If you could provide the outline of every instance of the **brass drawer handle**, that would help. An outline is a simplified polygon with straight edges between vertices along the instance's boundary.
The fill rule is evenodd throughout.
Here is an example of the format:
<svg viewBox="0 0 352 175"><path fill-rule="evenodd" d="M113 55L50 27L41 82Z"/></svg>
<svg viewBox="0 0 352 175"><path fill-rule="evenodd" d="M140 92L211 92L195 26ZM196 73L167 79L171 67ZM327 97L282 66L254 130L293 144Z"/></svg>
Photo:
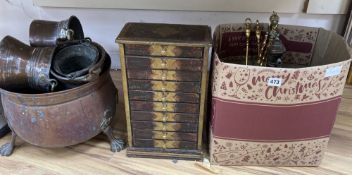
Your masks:
<svg viewBox="0 0 352 175"><path fill-rule="evenodd" d="M154 44L149 47L149 51L151 55L160 56L176 56L174 49L176 48L176 46L168 45L164 45Z"/></svg>
<svg viewBox="0 0 352 175"><path fill-rule="evenodd" d="M162 84L161 91L164 92L166 91L167 83L164 81L162 81L161 84Z"/></svg>
<svg viewBox="0 0 352 175"><path fill-rule="evenodd" d="M165 139L163 142L163 149L166 149L167 147Z"/></svg>
<svg viewBox="0 0 352 175"><path fill-rule="evenodd" d="M162 76L161 78L164 82L167 78L167 71L166 70L162 70Z"/></svg>
<svg viewBox="0 0 352 175"><path fill-rule="evenodd" d="M161 51L161 55L164 56L165 56L167 52L167 48L166 47L162 47Z"/></svg>
<svg viewBox="0 0 352 175"><path fill-rule="evenodd" d="M168 120L168 116L164 111L163 116L163 121L164 123Z"/></svg>
<svg viewBox="0 0 352 175"><path fill-rule="evenodd" d="M165 68L167 64L167 62L163 57L161 60L161 63L162 61L161 66L163 68Z"/></svg>
<svg viewBox="0 0 352 175"><path fill-rule="evenodd" d="M162 137L165 141L167 138L167 132L164 132Z"/></svg>
<svg viewBox="0 0 352 175"><path fill-rule="evenodd" d="M167 96L168 94L167 93L163 91L162 94L161 102L162 100L162 102L166 102L167 100Z"/></svg>
<svg viewBox="0 0 352 175"><path fill-rule="evenodd" d="M163 105L162 109L165 113L167 110L168 104L164 102L162 103L162 107Z"/></svg>

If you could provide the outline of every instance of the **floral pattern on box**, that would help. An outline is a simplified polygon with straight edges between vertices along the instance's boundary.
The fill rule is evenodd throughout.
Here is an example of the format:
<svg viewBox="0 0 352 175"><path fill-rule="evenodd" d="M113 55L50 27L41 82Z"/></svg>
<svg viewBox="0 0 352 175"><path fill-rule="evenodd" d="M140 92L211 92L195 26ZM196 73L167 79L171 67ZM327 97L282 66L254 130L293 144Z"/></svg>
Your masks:
<svg viewBox="0 0 352 175"><path fill-rule="evenodd" d="M339 96L342 94L346 79L347 72L350 64L350 60L328 65L297 69L277 68L276 69L263 67L232 64L228 64L220 61L217 56L215 56L213 65L214 67L212 85L213 97L217 97L223 99L246 102L275 104L295 104L319 101ZM278 87L268 85L268 80L273 77L281 79L281 85ZM340 73L338 75L330 76L325 76L326 72L335 68L340 69Z"/></svg>
<svg viewBox="0 0 352 175"><path fill-rule="evenodd" d="M225 165L254 165L277 166L318 166L323 157L324 153L327 148L329 138L323 138L306 140L300 141L278 142L264 142L246 141L222 139L213 136L211 139L211 160L212 164Z"/></svg>

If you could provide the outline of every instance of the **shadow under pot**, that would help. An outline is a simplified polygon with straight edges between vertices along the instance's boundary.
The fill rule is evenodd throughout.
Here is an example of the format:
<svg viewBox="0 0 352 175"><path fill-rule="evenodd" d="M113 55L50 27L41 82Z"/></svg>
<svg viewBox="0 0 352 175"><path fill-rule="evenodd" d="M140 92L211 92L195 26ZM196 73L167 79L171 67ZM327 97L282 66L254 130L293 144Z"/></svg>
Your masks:
<svg viewBox="0 0 352 175"><path fill-rule="evenodd" d="M76 16L72 16L66 20L60 21L33 20L31 24L30 23L29 35L30 45L34 47L56 46L57 45L61 43L59 42L64 42L70 40L79 40L84 38L84 33L81 24L79 20Z"/></svg>
<svg viewBox="0 0 352 175"><path fill-rule="evenodd" d="M100 75L102 71L102 67L107 54L101 46L96 43L92 42L82 42L84 43L79 43L68 45L62 47L58 47L54 55L53 61L53 65L51 71L52 76L56 78L59 82L59 89L67 89L71 88L96 80Z"/></svg>
<svg viewBox="0 0 352 175"><path fill-rule="evenodd" d="M0 45L0 87L5 89L10 90L26 89L32 93L32 91L42 91L47 92L53 90L57 84L56 80L50 78L50 70L52 59L54 52L54 48L42 47L44 48L37 48L31 47L14 38L10 36L6 36L1 40Z"/></svg>

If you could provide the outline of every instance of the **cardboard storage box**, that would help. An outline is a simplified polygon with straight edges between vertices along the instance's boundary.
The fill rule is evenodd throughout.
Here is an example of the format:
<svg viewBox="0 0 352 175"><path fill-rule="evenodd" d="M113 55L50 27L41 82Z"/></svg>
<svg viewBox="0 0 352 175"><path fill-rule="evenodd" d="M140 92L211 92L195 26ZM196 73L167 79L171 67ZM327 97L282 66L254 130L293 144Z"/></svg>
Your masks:
<svg viewBox="0 0 352 175"><path fill-rule="evenodd" d="M245 54L245 38L243 24L225 24L217 27L214 36L214 49L212 71L212 116L210 140L210 156L212 164L225 165L254 165L277 166L318 166L322 160L336 116L337 111L346 80L351 60L350 48L346 44L342 37L332 32L319 28L279 25L280 38L287 50L284 57L284 66L289 68L275 68L238 64L232 64L231 62L241 60ZM273 78L278 78L279 84L269 84ZM251 49L255 47L255 42L251 41Z"/></svg>

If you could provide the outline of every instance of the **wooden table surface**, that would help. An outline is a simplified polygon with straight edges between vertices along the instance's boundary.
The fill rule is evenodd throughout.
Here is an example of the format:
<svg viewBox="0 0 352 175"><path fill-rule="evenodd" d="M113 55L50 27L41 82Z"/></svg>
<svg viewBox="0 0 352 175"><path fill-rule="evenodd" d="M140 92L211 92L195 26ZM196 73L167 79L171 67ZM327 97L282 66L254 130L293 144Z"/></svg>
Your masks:
<svg viewBox="0 0 352 175"><path fill-rule="evenodd" d="M36 147L26 143L18 139L14 153L9 157L0 157L0 175L14 174L33 175L40 174L51 175L51 174L74 175L81 174L85 175L92 174L116 174L120 175L127 174L145 175L154 174L158 175L171 174L189 175L192 174L213 174L195 165L195 161L181 161L174 162L170 160L138 158L129 158L125 156L126 152L112 153L109 149L109 145L105 136L100 135L91 140L81 144L64 148L50 149ZM227 175L240 174L280 174L284 175L291 174L317 174L322 175L345 174L352 174L352 86L347 86L344 91L342 102L340 105L336 122L333 129L328 149L320 167L259 167L235 166L229 167L211 166L219 174ZM115 126L121 131L125 130L124 125L123 104L119 103L117 118ZM120 90L120 94L119 101L122 102L122 90L119 72L112 72L114 81ZM0 145L10 140L10 136L8 135L0 140Z"/></svg>

